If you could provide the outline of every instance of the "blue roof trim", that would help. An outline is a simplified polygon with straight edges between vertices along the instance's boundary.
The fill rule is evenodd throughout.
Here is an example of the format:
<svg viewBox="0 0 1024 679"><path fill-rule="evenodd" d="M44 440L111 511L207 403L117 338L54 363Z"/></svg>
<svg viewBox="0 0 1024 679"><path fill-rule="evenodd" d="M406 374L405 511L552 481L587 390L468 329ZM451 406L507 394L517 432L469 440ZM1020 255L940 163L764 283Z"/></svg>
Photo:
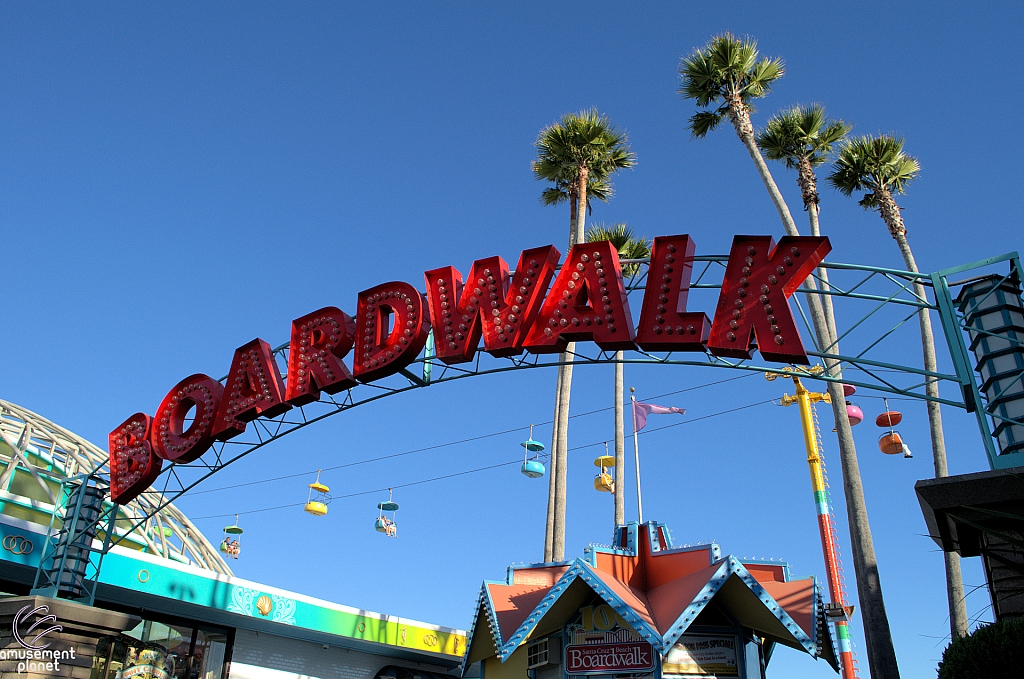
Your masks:
<svg viewBox="0 0 1024 679"><path fill-rule="evenodd" d="M555 583L542 600L527 617L519 627L504 644L498 646L498 657L501 662L505 661L511 654L527 637L539 621L576 577L583 562L577 558L565 573Z"/></svg>
<svg viewBox="0 0 1024 679"><path fill-rule="evenodd" d="M484 592L486 586L482 585L480 594L478 596L474 611L472 618L471 624L467 632L465 648L460 665L461 670L460 674L465 672L468 666L467 664L470 651L476 628L476 623L479 616L480 608L485 605L485 596Z"/></svg>
<svg viewBox="0 0 1024 679"><path fill-rule="evenodd" d="M536 626L565 591L575 580L581 579L599 596L603 599L644 638L657 648L660 638L658 632L635 613L623 600L604 584L592 568L582 559L578 558L556 583L549 592L499 650L498 658L503 662L525 641Z"/></svg>
<svg viewBox="0 0 1024 679"><path fill-rule="evenodd" d="M713 576L681 614L669 629L662 642L661 652L665 653L694 621L699 613L722 587L731 575L736 575L750 589L773 615L783 624L793 637L812 657L818 657L818 648L815 640L808 636L773 597L763 588L737 558L728 556Z"/></svg>
<svg viewBox="0 0 1024 679"><path fill-rule="evenodd" d="M632 608L621 599L614 591L607 587L593 569L586 567L586 573L582 574L584 581L599 596L603 599L645 639L657 647L660 636L657 630L637 615Z"/></svg>
<svg viewBox="0 0 1024 679"><path fill-rule="evenodd" d="M814 584L815 635L814 635L816 647L819 652L818 658L824 654L821 653L823 641L818 634L818 630L822 630L832 649L833 657L838 660L840 656L836 637L833 633L833 628L826 617L824 607L826 602L823 588L815 576L811 576Z"/></svg>

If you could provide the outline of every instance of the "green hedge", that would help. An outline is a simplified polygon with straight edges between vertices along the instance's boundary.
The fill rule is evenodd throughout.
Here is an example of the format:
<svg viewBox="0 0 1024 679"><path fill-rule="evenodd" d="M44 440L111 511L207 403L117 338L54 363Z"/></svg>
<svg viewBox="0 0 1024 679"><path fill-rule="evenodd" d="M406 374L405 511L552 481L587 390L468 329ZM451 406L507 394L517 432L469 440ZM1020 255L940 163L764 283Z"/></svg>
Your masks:
<svg viewBox="0 0 1024 679"><path fill-rule="evenodd" d="M938 667L938 679L1018 679L1024 675L1024 618L1017 618L978 628L974 633L966 637L954 640L944 651L942 660Z"/></svg>

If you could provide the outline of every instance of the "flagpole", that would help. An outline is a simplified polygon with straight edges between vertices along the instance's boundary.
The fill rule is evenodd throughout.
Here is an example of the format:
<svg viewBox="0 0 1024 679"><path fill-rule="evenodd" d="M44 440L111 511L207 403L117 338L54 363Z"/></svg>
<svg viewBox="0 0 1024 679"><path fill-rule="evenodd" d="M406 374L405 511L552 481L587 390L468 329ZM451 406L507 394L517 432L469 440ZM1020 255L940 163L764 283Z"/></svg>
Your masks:
<svg viewBox="0 0 1024 679"><path fill-rule="evenodd" d="M634 388L630 386L630 392L632 407L633 430L635 461L635 467L639 524L643 525L642 498L640 468L637 427L635 400Z"/></svg>

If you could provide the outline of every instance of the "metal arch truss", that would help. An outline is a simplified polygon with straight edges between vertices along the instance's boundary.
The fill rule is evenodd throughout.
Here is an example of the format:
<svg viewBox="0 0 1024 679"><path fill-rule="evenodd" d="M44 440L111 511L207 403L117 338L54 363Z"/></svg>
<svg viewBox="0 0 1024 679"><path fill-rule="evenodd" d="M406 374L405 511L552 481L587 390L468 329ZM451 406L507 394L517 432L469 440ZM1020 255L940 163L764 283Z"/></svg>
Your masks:
<svg viewBox="0 0 1024 679"><path fill-rule="evenodd" d="M826 357L838 360L845 374L840 378L794 368L804 379L841 382L884 395L933 401L976 412L983 444L993 465L1008 466L1024 454L999 456L994 446L988 417L997 417L982 398L965 340L965 322L953 304L951 276L968 274L970 280L1008 262L1013 273L1022 274L1019 255L1013 253L930 274L862 265L825 262L813 275L817 291L803 287L789 301L804 327L807 354L819 363ZM145 505L157 512L209 477L251 453L288 434L361 405L414 390L431 387L469 377L556 366L562 362L559 354L496 358L478 351L473 362L448 366L434 357L431 340L423 354L405 369L392 376L331 396L323 393L319 401L294 408L274 418L258 417L237 438L216 444L201 458L193 463L167 465L149 492ZM776 374L793 368L776 364L766 365L755 359L729 359L705 353L671 353L627 352L622 359L589 343L578 343L570 361L576 366L612 364L695 366ZM923 308L939 316L949 348L953 373L932 372L924 370L918 324L912 322ZM695 256L690 298L693 308L714 308L728 257L724 255ZM807 295L830 295L835 311L838 339L834 346L820 346L807 315ZM646 278L646 266L627 283L632 308L639 309ZM288 343L273 350L280 367L288 365ZM924 391L929 382L939 383L940 397L930 397ZM915 282L932 291L923 297L915 293ZM103 464L92 473L106 479L108 468ZM137 516L139 525L149 519L149 513ZM622 260L626 263L646 264L648 260ZM828 284L820 273L827 268Z"/></svg>

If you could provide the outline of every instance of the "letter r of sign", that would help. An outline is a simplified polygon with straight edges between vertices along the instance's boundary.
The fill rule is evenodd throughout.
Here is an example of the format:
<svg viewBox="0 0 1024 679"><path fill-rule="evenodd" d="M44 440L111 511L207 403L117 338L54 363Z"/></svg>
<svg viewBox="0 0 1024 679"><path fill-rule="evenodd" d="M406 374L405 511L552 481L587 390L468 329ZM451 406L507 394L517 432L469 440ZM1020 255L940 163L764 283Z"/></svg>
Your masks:
<svg viewBox="0 0 1024 679"><path fill-rule="evenodd" d="M832 248L824 236L785 236L776 247L770 236L736 236L733 241L707 347L712 354L735 358L750 358L754 338L763 359L775 362L809 364L788 300Z"/></svg>

